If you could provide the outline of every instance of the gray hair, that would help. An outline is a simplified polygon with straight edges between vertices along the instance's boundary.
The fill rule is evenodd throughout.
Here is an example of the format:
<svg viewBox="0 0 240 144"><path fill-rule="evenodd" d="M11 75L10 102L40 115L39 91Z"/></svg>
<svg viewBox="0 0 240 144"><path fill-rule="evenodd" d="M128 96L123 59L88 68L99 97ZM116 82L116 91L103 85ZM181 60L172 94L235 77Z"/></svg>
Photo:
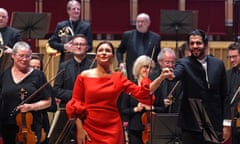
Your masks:
<svg viewBox="0 0 240 144"><path fill-rule="evenodd" d="M139 17L143 17L148 21L150 21L150 17L149 14L145 13L141 13L137 15L137 19Z"/></svg>
<svg viewBox="0 0 240 144"><path fill-rule="evenodd" d="M165 53L169 53L173 55L176 60L176 55L173 49L171 48L162 48L157 57L158 61L161 61L163 58Z"/></svg>
<svg viewBox="0 0 240 144"><path fill-rule="evenodd" d="M72 3L77 3L81 8L80 2L76 0L69 0L67 4L67 10L71 9L71 6L74 4Z"/></svg>
<svg viewBox="0 0 240 144"><path fill-rule="evenodd" d="M135 79L138 79L140 73L140 69L143 67L141 66L148 65L151 63L151 67L155 67L155 63L149 56L143 55L141 56L140 56L136 59L134 63L132 72Z"/></svg>
<svg viewBox="0 0 240 144"><path fill-rule="evenodd" d="M30 55L32 55L32 51L30 45L27 43L23 41L18 41L20 42L16 42L13 47L13 53L16 54L17 53L19 49L26 49L30 50Z"/></svg>

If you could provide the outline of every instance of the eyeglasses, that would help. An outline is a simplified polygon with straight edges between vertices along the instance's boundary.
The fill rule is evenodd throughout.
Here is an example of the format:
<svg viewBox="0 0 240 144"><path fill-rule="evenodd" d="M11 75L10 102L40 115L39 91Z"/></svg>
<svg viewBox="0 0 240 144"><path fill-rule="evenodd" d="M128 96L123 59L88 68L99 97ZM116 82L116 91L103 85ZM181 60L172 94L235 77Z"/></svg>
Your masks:
<svg viewBox="0 0 240 144"><path fill-rule="evenodd" d="M149 68L149 65L143 65L142 67L147 69L151 68L149 69L153 69L154 68L150 66Z"/></svg>
<svg viewBox="0 0 240 144"><path fill-rule="evenodd" d="M171 64L174 65L175 65L175 61L165 61L163 60L162 62L167 65Z"/></svg>
<svg viewBox="0 0 240 144"><path fill-rule="evenodd" d="M76 46L87 46L87 44L85 43L74 43L71 45Z"/></svg>
<svg viewBox="0 0 240 144"><path fill-rule="evenodd" d="M15 54L17 58L21 59L25 59L24 58L28 60L31 59L31 55L17 54Z"/></svg>

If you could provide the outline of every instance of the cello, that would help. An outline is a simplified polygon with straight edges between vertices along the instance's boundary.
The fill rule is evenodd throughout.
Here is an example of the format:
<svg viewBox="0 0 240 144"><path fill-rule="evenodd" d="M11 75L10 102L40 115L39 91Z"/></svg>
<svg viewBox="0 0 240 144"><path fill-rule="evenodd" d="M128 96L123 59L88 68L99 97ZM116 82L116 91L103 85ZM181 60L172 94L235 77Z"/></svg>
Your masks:
<svg viewBox="0 0 240 144"><path fill-rule="evenodd" d="M33 118L32 114L29 112L19 112L16 117L16 122L19 128L19 130L16 136L16 141L20 143L27 144L33 144L37 142L37 139L35 134L31 129L32 122ZM21 100L23 100L25 96L25 92L27 92L22 88L20 89L20 93L21 97L20 95Z"/></svg>

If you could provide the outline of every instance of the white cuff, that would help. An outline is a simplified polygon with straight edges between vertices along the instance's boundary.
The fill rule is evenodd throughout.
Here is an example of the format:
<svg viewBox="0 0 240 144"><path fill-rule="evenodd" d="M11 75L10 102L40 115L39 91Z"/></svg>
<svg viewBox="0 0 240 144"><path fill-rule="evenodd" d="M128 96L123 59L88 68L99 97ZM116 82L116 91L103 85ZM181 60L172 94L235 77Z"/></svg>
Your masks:
<svg viewBox="0 0 240 144"><path fill-rule="evenodd" d="M223 122L223 126L231 126L231 121L233 120L228 119L224 119Z"/></svg>

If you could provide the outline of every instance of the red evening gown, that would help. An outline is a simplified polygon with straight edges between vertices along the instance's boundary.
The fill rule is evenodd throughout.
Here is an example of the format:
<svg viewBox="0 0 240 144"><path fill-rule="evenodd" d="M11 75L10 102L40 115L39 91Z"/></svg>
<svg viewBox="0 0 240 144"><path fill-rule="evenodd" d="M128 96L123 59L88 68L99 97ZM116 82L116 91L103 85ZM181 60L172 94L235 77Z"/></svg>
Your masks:
<svg viewBox="0 0 240 144"><path fill-rule="evenodd" d="M141 102L146 104L150 104L149 89L150 80L144 79L141 86L139 87L127 79L121 72L116 72L111 75L104 77L96 78L92 77L88 77L79 75L75 83L73 91L72 98L68 103L66 107L66 110L70 118L77 117L84 118L83 127L88 133L92 141L86 143L97 144L118 144L121 142L122 132L122 126L120 116L117 105L117 101L119 96L121 92L124 92L130 94L136 98Z"/></svg>

